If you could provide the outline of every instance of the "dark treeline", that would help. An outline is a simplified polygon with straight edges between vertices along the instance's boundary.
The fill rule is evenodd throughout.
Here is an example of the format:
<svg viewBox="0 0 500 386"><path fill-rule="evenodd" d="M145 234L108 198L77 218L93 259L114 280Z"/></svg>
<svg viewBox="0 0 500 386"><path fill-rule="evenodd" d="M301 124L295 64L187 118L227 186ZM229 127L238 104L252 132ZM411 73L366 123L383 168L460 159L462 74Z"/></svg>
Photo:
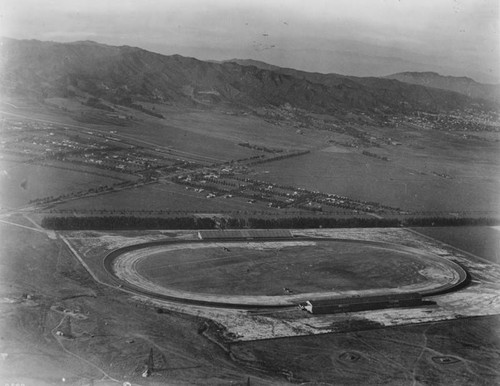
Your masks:
<svg viewBox="0 0 500 386"><path fill-rule="evenodd" d="M353 228L396 227L443 226L486 225L488 226L500 224L500 220L495 218L464 218L430 217L401 219L393 218L364 218L354 217L350 218L306 217L276 218L214 218L178 217L173 218L157 217L113 216L107 216L81 217L69 216L67 217L45 217L42 221L42 226L47 229L60 230L108 230L112 229L121 230L148 229L215 229L219 228L236 229L248 228L255 229L276 229L280 228L291 229L318 228Z"/></svg>
<svg viewBox="0 0 500 386"><path fill-rule="evenodd" d="M44 217L41 224L45 229L62 230L109 230L113 229L118 230L149 229L214 229L216 225L215 221L210 218L180 217L172 218L143 217L127 216L108 216L78 217L71 216L67 217Z"/></svg>
<svg viewBox="0 0 500 386"><path fill-rule="evenodd" d="M465 217L452 218L442 217L423 217L421 218L410 218L402 221L402 226L412 226L416 227L421 226L477 226L481 225L484 226L489 226L500 225L500 218L486 217L473 217L475 218Z"/></svg>
<svg viewBox="0 0 500 386"><path fill-rule="evenodd" d="M284 228L294 229L315 228L345 228L366 227L395 227L400 226L400 221L396 219L362 218L357 217L349 218L320 218L295 217L291 218L268 219L258 218L248 218L248 224L249 228L263 229Z"/></svg>

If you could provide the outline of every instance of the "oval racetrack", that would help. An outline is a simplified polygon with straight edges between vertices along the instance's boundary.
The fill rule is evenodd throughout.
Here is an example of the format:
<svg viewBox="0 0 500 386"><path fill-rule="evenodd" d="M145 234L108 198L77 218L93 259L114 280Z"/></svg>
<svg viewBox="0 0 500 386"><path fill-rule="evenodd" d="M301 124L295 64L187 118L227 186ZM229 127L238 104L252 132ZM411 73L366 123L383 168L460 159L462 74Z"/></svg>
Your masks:
<svg viewBox="0 0 500 386"><path fill-rule="evenodd" d="M296 238L288 240L271 240L165 241L135 245L113 251L104 260L105 269L121 287L133 292L155 298L185 303L217 307L240 308L257 308L290 306L306 300L357 297L402 293L418 293L429 296L453 290L464 284L468 274L458 264L427 252L405 246L378 242L311 238Z"/></svg>

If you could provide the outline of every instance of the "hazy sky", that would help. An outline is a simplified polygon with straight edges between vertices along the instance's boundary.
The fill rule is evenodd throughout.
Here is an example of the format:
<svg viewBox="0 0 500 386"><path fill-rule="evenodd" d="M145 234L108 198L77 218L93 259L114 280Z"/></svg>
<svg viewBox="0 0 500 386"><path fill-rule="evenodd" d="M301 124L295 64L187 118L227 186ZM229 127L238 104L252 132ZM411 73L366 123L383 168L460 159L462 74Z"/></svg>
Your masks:
<svg viewBox="0 0 500 386"><path fill-rule="evenodd" d="M394 69L409 70L437 70L445 74L471 76L481 81L500 82L500 61L499 0L161 0L0 0L0 25L2 35L17 38L62 41L91 40L114 45L131 45L167 54L175 53L207 59L251 58L313 71L347 73L358 75L382 75L392 73Z"/></svg>

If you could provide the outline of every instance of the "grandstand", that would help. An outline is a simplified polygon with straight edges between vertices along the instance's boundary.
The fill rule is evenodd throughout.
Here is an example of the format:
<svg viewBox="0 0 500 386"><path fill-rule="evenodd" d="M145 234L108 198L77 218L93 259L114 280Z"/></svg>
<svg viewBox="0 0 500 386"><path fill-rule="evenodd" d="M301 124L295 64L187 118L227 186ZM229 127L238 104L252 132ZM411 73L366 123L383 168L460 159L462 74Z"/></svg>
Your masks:
<svg viewBox="0 0 500 386"><path fill-rule="evenodd" d="M232 239L289 239L294 237L289 230L276 229L264 230L257 230L249 229L247 230L204 230L198 232L198 237L202 240Z"/></svg>
<svg viewBox="0 0 500 386"><path fill-rule="evenodd" d="M298 304L300 308L307 311L312 314L324 314L361 311L378 309L402 307L414 307L424 304L420 293L394 293L396 294L379 295L339 298L316 300L309 300L304 303Z"/></svg>

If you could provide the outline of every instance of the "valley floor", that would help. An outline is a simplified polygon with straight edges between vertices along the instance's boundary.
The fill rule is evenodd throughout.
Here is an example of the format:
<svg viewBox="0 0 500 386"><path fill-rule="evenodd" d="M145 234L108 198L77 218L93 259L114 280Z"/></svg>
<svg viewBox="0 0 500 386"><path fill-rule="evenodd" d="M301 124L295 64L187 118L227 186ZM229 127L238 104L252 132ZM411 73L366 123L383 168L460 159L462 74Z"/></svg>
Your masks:
<svg viewBox="0 0 500 386"><path fill-rule="evenodd" d="M186 217L220 221L317 217L380 219L418 217L471 218L495 218L500 213L498 124L474 125L476 118L463 113L452 124L438 115L389 116L383 124L358 113L343 117L324 116L279 106L249 112L223 108L187 109L159 103L146 106L165 116L163 120L130 108L114 105L117 113L129 116L126 122L110 120L104 111L86 105L83 97L37 100L7 99L0 104L0 353L0 383L29 385L183 385L375 384L404 385L430 384L487 385L500 383L500 319L498 249L500 232L494 227L473 227L396 229L322 229L294 231L295 235L383 241L423 249L463 266L471 273L471 282L464 289L435 297L436 306L426 305L418 309L365 311L361 313L312 316L291 306L282 312L229 310L175 304L124 291L102 271L102 258L107 252L124 246L163 238L195 240L195 231L53 231L40 227L43 217ZM152 352L154 372L148 379L141 376Z"/></svg>

